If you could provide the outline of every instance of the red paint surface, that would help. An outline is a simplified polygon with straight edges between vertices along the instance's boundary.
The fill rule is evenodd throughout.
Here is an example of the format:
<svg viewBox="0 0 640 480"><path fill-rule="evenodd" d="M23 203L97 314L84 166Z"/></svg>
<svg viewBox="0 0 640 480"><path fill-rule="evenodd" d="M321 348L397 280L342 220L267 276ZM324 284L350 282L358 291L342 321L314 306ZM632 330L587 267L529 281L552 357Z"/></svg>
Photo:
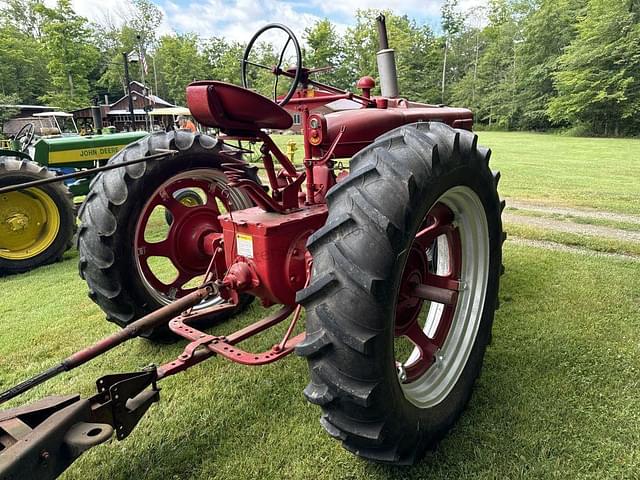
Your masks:
<svg viewBox="0 0 640 480"><path fill-rule="evenodd" d="M219 127L224 130L237 131L256 131L262 128L271 129L286 129L290 127L293 121L290 115L280 106L259 94L235 85L216 81L199 81L189 85L186 92L188 108L195 119L203 125L211 127Z"/></svg>
<svg viewBox="0 0 640 480"><path fill-rule="evenodd" d="M290 305L295 303L295 293L304 286L306 279L305 243L308 237L325 223L327 215L326 205L322 204L285 214L270 213L256 207L235 212L219 217L223 227L225 255L229 266L238 261L248 263L256 273L259 280L259 285L245 290L271 302ZM253 257L238 256L236 234L250 235L253 251Z"/></svg>

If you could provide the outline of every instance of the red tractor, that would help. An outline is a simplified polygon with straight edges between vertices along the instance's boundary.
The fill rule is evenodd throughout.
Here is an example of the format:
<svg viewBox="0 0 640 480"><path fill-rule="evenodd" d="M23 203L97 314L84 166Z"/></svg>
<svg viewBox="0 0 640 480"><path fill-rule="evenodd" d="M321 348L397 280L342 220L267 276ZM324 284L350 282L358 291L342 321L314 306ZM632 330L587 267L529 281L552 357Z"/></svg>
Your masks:
<svg viewBox="0 0 640 480"><path fill-rule="evenodd" d="M284 25L270 24L258 31L247 47L242 64L244 86L251 80L250 68L263 66L250 59L253 46L264 32L283 31L295 51L297 65L283 70L281 63L267 68L275 75L274 100L278 98L278 79L292 82L279 104L246 88L215 81L199 81L187 86L188 106L199 123L220 129L217 138L183 131L153 134L121 150L96 178L79 214L80 275L87 281L90 297L123 329L0 395L0 403L62 372L68 371L135 336L159 339L175 336L189 340L184 352L171 362L139 372L108 375L97 381L98 393L90 398L52 396L33 405L0 412L0 478L54 478L87 449L113 436L123 440L159 395L157 382L216 355L252 367L278 361L294 351L308 361L310 380L303 395L322 409L320 424L348 450L373 461L409 465L448 432L467 404L482 364L498 299L503 234L497 176L488 168L490 150L478 146L470 110L415 103L398 97L394 55L388 47L383 17L379 19L381 49L377 57L383 95L371 96L372 78L360 79L361 96L312 80L313 71L301 66L301 50L293 33ZM293 119L281 106L287 102L299 110L304 132L304 168L297 168L264 131L289 129ZM252 325L224 336L208 334L201 326L237 314L256 297L264 306L283 305L280 309ZM289 322L282 340L265 352L249 352L240 342L282 322ZM248 151L232 144L237 141L261 144L263 176L242 159ZM360 107L326 114L309 113L318 102L347 99ZM161 239L153 229L158 211L169 211L171 221ZM186 190L199 191L204 201L187 206L175 197ZM169 259L175 270L168 276L154 269L154 258ZM306 331L294 333L304 308ZM338 159L349 158L347 172Z"/></svg>

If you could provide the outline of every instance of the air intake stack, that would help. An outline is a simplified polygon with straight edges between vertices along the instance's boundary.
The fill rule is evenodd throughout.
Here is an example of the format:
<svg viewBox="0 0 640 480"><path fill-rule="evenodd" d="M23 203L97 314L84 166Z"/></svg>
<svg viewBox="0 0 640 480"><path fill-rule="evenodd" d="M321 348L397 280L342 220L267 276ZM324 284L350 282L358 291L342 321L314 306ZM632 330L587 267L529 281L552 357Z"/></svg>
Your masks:
<svg viewBox="0 0 640 480"><path fill-rule="evenodd" d="M377 62L380 79L381 93L383 97L395 98L399 96L396 65L395 60L395 54L393 49L389 48L385 17L382 13L376 18L377 22L379 45L380 50L377 53Z"/></svg>

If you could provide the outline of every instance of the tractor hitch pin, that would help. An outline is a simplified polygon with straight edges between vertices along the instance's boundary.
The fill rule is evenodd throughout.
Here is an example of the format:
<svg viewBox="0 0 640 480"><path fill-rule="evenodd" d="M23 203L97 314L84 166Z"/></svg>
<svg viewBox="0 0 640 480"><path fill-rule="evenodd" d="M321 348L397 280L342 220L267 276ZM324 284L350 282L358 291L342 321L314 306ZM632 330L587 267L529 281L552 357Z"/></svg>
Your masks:
<svg viewBox="0 0 640 480"><path fill-rule="evenodd" d="M213 293L215 289L214 285L207 284L170 304L160 308L137 320L115 333L82 350L75 353L65 359L59 364L46 370L0 394L0 404L5 402L39 385L63 372L69 371L81 365L127 341L138 336L143 332L166 323L171 319L194 305L199 303Z"/></svg>
<svg viewBox="0 0 640 480"><path fill-rule="evenodd" d="M135 159L125 161L115 164L108 164L103 166L56 176L54 177L37 180L32 181L16 185L11 185L0 188L0 194L10 193L11 192L24 189L63 181L74 178L82 178L91 176L96 173L124 167L135 164L151 160L162 159L179 153L178 151L166 149L157 149L159 153Z"/></svg>

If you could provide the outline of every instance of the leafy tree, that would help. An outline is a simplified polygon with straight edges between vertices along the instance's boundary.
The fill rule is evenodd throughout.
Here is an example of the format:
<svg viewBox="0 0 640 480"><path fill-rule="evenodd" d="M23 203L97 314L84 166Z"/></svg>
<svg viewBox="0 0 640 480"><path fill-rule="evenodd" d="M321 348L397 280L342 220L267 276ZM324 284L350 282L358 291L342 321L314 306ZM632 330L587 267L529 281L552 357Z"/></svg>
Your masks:
<svg viewBox="0 0 640 480"><path fill-rule="evenodd" d="M519 90L517 100L521 108L521 114L518 120L520 129L545 129L554 125L548 115L548 105L558 95L553 81L560 68L558 61L564 50L576 36L575 19L580 17L586 4L586 0L544 0L523 22L523 35L524 41L519 52L520 64L518 75Z"/></svg>
<svg viewBox="0 0 640 480"><path fill-rule="evenodd" d="M488 24L479 35L478 42L481 46L481 53L476 68L470 68L461 80L452 88L454 103L466 105L474 109L477 121L507 129L516 127L521 114L521 107L516 99L519 91L518 74L520 67L519 53L523 44L522 23L532 7L527 0L490 0L488 10Z"/></svg>
<svg viewBox="0 0 640 480"><path fill-rule="evenodd" d="M186 87L190 83L195 80L200 80L204 78L207 67L205 59L199 52L198 46L199 38L193 34L180 34L173 36L166 35L160 38L156 54L156 64L161 73L160 80L170 100L177 104L184 104Z"/></svg>
<svg viewBox="0 0 640 480"><path fill-rule="evenodd" d="M601 0L589 0L586 13L577 24L578 35L559 59L560 69L555 75L558 96L552 100L549 106L549 114L553 120L587 125L594 133L607 135L638 131L640 107L640 13L631 0L612 2Z"/></svg>
<svg viewBox="0 0 640 480"><path fill-rule="evenodd" d="M349 73L347 68L345 68L345 57L343 44L343 40L337 32L334 25L327 19L319 20L311 27L307 27L304 32L304 37L307 47L303 49L303 64L308 68L315 68L332 67L329 71L316 74L314 78L321 82L345 89L349 87L353 83L353 79L349 78Z"/></svg>
<svg viewBox="0 0 640 480"><path fill-rule="evenodd" d="M18 99L17 103L24 103L31 104L37 102L38 98L44 94L49 84L49 76L46 66L48 62L48 56L42 43L32 36L21 31L11 24L0 26L0 93L7 95L16 95Z"/></svg>
<svg viewBox="0 0 640 480"><path fill-rule="evenodd" d="M124 78L124 69L122 53L135 52L139 54L141 50L145 56L148 67L148 74L145 79L145 83L153 86L152 77L157 76L157 72L152 71L154 56L153 50L157 44L157 30L162 21L163 15L161 10L154 4L148 0L132 0L127 9L122 12L123 18L122 26L116 26L109 23L99 26L100 47L102 54L101 62L104 67L98 83L104 89L111 92L116 91L126 91L127 86ZM144 74L141 63L131 63L129 66L130 78L141 81ZM162 95L168 94L164 91L155 93Z"/></svg>
<svg viewBox="0 0 640 480"><path fill-rule="evenodd" d="M241 85L241 61L244 52L245 46L238 42L228 42L224 39L220 37L213 37L204 42L203 53L207 63L206 72L205 77L238 85Z"/></svg>
<svg viewBox="0 0 640 480"><path fill-rule="evenodd" d="M395 50L400 95L414 100L431 101L438 97L438 66L441 60L434 34L428 26L419 24L405 16L398 16L389 11L384 11L389 35L390 46ZM356 25L348 29L345 38L345 64L351 85L362 75L374 75L377 70L375 53L379 50L375 19L380 12L373 10L359 10L356 15ZM379 92L379 84L375 90Z"/></svg>
<svg viewBox="0 0 640 480"><path fill-rule="evenodd" d="M56 8L52 9L40 5L41 11L46 15L48 19L43 28L43 42L49 56L47 67L51 78L50 88L41 100L68 110L83 107L89 104L90 98L90 88L89 79L97 64L99 53L97 49L92 43L92 32L86 25L88 20L77 15L72 8L69 0L59 0Z"/></svg>
<svg viewBox="0 0 640 480"><path fill-rule="evenodd" d="M444 34L444 49L442 67L441 98L443 104L446 100L445 95L448 51L454 36L456 36L462 30L463 24L463 20L462 16L457 10L458 4L458 0L445 0L445 1L441 8L441 21Z"/></svg>
<svg viewBox="0 0 640 480"><path fill-rule="evenodd" d="M43 27L47 19L45 12L39 6L43 4L43 0L5 0L2 10L3 19L5 23L12 25L26 35L38 39L42 38Z"/></svg>

